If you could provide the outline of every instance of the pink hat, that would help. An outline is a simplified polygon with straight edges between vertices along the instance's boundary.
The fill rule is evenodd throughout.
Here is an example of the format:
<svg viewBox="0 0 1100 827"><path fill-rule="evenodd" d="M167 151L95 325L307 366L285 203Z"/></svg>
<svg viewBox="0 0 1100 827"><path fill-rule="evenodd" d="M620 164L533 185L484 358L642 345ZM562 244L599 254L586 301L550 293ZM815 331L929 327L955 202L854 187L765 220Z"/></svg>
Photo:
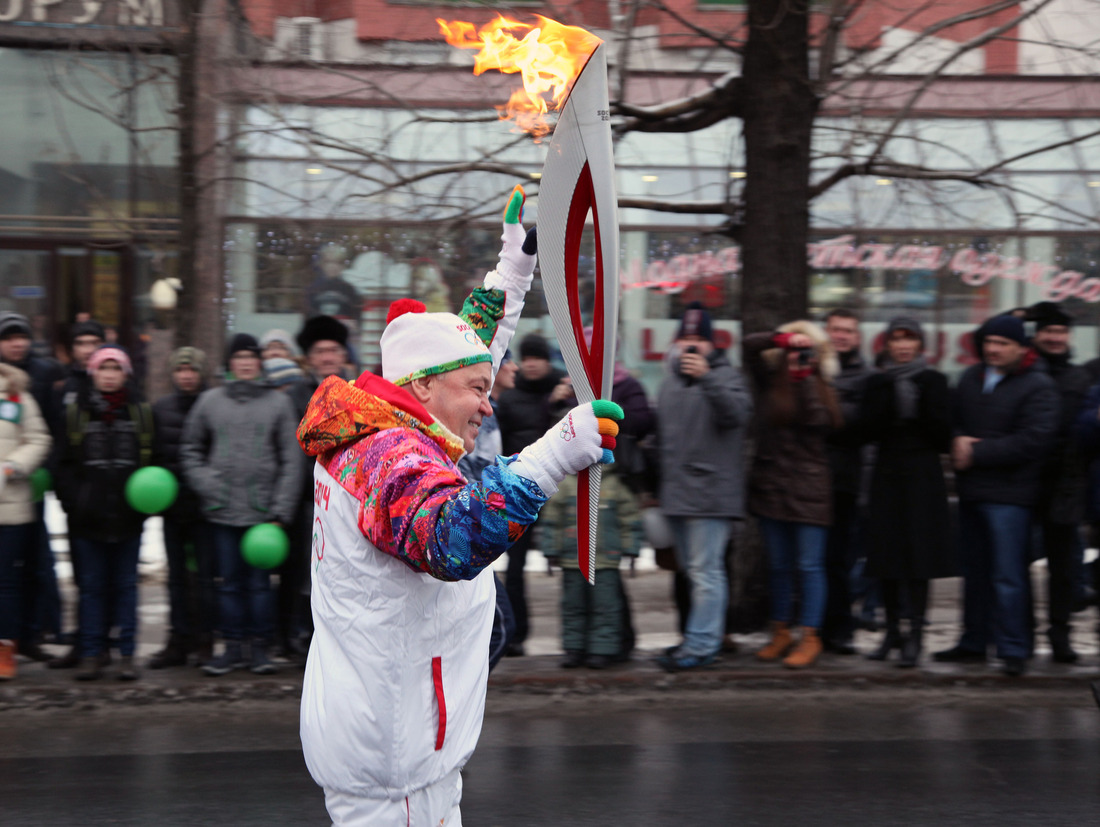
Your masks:
<svg viewBox="0 0 1100 827"><path fill-rule="evenodd" d="M87 369L89 373L93 373L106 361L112 360L116 361L127 375L132 375L133 371L130 358L124 349L116 345L103 345L92 352L87 362Z"/></svg>

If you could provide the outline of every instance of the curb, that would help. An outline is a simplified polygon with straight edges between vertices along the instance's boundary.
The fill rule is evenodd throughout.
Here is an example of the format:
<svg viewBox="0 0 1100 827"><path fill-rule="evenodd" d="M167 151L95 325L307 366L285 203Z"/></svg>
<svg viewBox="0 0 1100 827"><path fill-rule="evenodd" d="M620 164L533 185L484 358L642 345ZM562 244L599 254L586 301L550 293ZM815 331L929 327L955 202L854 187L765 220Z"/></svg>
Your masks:
<svg viewBox="0 0 1100 827"><path fill-rule="evenodd" d="M861 661L835 661L812 669L792 670L738 659L687 672L665 673L643 652L632 661L603 670L563 670L559 665L560 656L533 656L505 661L488 680L489 693L543 695L612 693L626 695L644 692L704 692L709 690L782 691L929 689L973 689L994 691L1085 689L1100 677L1097 666L1054 667L1040 660L1026 675L1012 679L989 666L947 666L938 664L911 670L866 666ZM289 669L275 676L257 677L241 672L213 679L180 672L143 673L139 681L123 683L108 677L93 683L75 684L69 676L36 671L0 687L0 714L14 710L89 709L187 703L299 702L302 688L301 672L293 673Z"/></svg>

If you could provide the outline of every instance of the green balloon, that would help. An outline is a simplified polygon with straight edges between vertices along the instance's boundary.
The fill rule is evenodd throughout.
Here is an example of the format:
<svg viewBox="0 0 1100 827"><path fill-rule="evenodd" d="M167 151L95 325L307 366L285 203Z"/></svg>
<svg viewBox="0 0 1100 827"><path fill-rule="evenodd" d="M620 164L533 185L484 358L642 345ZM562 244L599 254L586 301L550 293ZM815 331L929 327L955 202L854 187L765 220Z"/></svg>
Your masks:
<svg viewBox="0 0 1100 827"><path fill-rule="evenodd" d="M257 568L268 569L277 567L286 559L289 548L289 540L284 530L277 525L269 523L255 525L246 531L241 542L241 552L244 559L248 564Z"/></svg>
<svg viewBox="0 0 1100 827"><path fill-rule="evenodd" d="M34 502L42 502L46 492L53 488L53 481L52 476L48 470L44 467L40 467L31 473L28 479L32 490L32 497Z"/></svg>
<svg viewBox="0 0 1100 827"><path fill-rule="evenodd" d="M128 479L125 488L125 498L132 508L144 514L156 514L162 512L171 506L177 497L179 485L174 475L164 467L148 466L137 470Z"/></svg>

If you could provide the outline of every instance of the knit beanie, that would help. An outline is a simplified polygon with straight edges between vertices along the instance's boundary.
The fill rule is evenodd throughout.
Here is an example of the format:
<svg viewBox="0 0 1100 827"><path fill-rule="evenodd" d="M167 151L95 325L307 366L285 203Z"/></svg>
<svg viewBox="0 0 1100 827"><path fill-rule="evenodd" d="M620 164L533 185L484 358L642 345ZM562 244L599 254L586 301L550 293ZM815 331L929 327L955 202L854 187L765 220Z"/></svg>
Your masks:
<svg viewBox="0 0 1100 827"><path fill-rule="evenodd" d="M273 342L279 342L285 345L292 355L297 355L297 347L290 333L281 329L273 329L264 333L259 339L259 343L261 350L265 349Z"/></svg>
<svg viewBox="0 0 1100 827"><path fill-rule="evenodd" d="M271 384L280 387L291 384L303 376L303 372L297 363L289 359L276 357L263 360L263 368L264 374Z"/></svg>
<svg viewBox="0 0 1100 827"><path fill-rule="evenodd" d="M1048 301L1043 301L1033 305L1026 310L1025 321L1034 321L1036 331L1048 326L1061 326L1070 327L1073 323L1073 317L1064 311L1059 304Z"/></svg>
<svg viewBox="0 0 1100 827"><path fill-rule="evenodd" d="M104 362L112 360L117 362L128 377L133 374L132 364L129 356L121 346L113 344L104 344L91 353L87 361L87 370L89 374L94 373Z"/></svg>
<svg viewBox="0 0 1100 827"><path fill-rule="evenodd" d="M169 357L168 364L169 370L172 371L182 366L192 366L198 373L203 373L206 365L206 356L203 351L194 347L186 346L174 350Z"/></svg>
<svg viewBox="0 0 1100 827"><path fill-rule="evenodd" d="M690 336L697 336L713 342L713 327L710 315L700 302L692 302L686 309L675 339L680 339Z"/></svg>
<svg viewBox="0 0 1100 827"><path fill-rule="evenodd" d="M318 341L334 341L343 346L347 347L348 333L348 327L334 317L325 315L319 315L308 319L296 338L302 353L307 354L311 347Z"/></svg>
<svg viewBox="0 0 1100 827"><path fill-rule="evenodd" d="M921 323L912 317L900 316L891 320L888 324L885 335L888 340L896 330L904 330L913 334L920 340L922 348L925 346L925 337Z"/></svg>
<svg viewBox="0 0 1100 827"><path fill-rule="evenodd" d="M482 336L491 341L496 327L476 330L465 319L450 313L428 313L423 303L409 299L399 299L392 304L387 319L387 325L380 339L383 378L397 385L404 385L420 377L443 373L473 364L492 361L492 356Z"/></svg>
<svg viewBox="0 0 1100 827"><path fill-rule="evenodd" d="M977 338L981 339L991 336L1002 337L1016 342L1025 347L1030 345L1023 322L1019 317L1009 314L1003 314L991 318L982 325L978 332Z"/></svg>
<svg viewBox="0 0 1100 827"><path fill-rule="evenodd" d="M32 334L28 319L23 315L10 311L0 312L0 339L15 335L24 336L30 338Z"/></svg>
<svg viewBox="0 0 1100 827"><path fill-rule="evenodd" d="M70 346L78 338L82 336L93 336L97 337L101 340L106 340L105 331L103 325L96 321L91 320L74 324L70 332Z"/></svg>
<svg viewBox="0 0 1100 827"><path fill-rule="evenodd" d="M551 357L549 345L546 339L538 333L530 333L520 342L519 349L520 360L528 358L535 358L549 361Z"/></svg>
<svg viewBox="0 0 1100 827"><path fill-rule="evenodd" d="M236 353L243 351L248 351L254 353L258 358L261 354L261 350L255 337L249 334L241 333L237 333L232 338L226 352L226 366L228 369L228 364L231 357Z"/></svg>

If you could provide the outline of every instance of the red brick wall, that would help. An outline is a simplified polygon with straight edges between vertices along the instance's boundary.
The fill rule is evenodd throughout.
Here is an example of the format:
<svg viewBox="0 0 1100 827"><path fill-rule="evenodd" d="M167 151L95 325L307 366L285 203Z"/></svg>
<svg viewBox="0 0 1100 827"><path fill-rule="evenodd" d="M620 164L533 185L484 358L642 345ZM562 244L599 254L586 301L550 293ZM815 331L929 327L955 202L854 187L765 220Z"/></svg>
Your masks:
<svg viewBox="0 0 1100 827"><path fill-rule="evenodd" d="M609 28L608 6L604 0L552 0L538 6L477 8L463 6L389 2L385 0L242 0L243 7L257 35L271 38L276 17L310 16L329 21L354 17L357 21L357 37L362 41L396 40L427 41L440 39L436 18L469 20L479 25L491 20L497 10L528 22L536 11L563 23L590 28ZM845 34L847 46L858 49L877 48L883 28L894 26L918 33L937 23L987 4L986 0L912 0L912 12L896 7L903 4L863 3ZM743 36L744 13L735 7L700 6L697 0L666 0L668 7L687 19L736 40ZM710 41L668 16L647 7L637 18L638 25L657 25L663 48L705 47ZM987 73L1014 73L1018 67L1017 31L1013 29L984 47ZM1012 19L1018 12L1018 7L972 21L963 22L938 32L936 36L963 43L989 28ZM811 26L819 31L825 20L817 14Z"/></svg>

